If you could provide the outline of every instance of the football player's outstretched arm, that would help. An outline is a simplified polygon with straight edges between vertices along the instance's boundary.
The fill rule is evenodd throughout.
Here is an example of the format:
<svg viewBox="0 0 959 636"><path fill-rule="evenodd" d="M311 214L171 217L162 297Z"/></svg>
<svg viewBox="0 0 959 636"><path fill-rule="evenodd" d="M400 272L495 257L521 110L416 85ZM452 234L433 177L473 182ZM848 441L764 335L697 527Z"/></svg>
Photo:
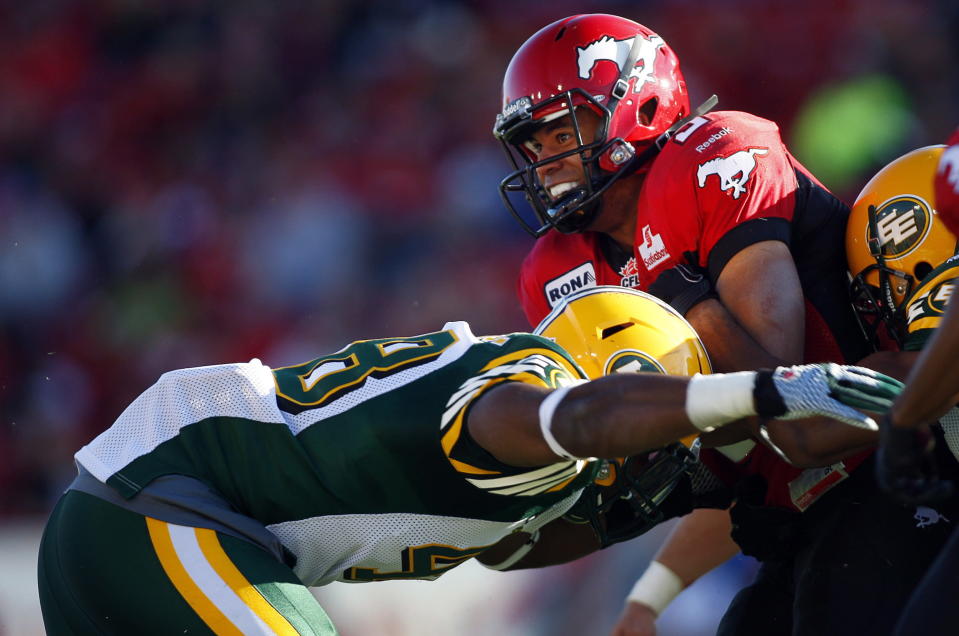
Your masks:
<svg viewBox="0 0 959 636"><path fill-rule="evenodd" d="M488 391L470 410L467 426L475 441L502 462L516 466L540 466L556 463L559 458L624 457L660 448L687 435L715 430L727 423L754 415L770 418L797 419L825 414L852 426L876 430L875 421L850 406L884 413L902 384L865 369L827 364L780 367L774 371L742 372L731 374L699 375L690 378L647 373L617 374L554 390L521 383L505 383Z"/></svg>

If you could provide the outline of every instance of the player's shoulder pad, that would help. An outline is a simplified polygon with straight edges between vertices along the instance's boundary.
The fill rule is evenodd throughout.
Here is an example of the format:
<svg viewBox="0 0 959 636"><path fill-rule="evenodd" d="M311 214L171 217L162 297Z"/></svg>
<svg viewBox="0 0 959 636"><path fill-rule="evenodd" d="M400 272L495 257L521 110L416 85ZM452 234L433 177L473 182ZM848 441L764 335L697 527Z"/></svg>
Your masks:
<svg viewBox="0 0 959 636"><path fill-rule="evenodd" d="M716 111L695 118L677 131L663 149L663 154L681 154L690 155L692 160L714 156L719 152L729 150L740 150L744 148L763 144L782 143L779 128L774 122L748 113L737 111Z"/></svg>
<svg viewBox="0 0 959 636"><path fill-rule="evenodd" d="M495 355L509 356L515 354L544 355L559 363L562 359L565 363L560 365L580 370L571 354L550 338L525 332L517 332L503 335L479 337L480 344L485 344L496 349L490 352ZM580 371L580 375L586 376Z"/></svg>

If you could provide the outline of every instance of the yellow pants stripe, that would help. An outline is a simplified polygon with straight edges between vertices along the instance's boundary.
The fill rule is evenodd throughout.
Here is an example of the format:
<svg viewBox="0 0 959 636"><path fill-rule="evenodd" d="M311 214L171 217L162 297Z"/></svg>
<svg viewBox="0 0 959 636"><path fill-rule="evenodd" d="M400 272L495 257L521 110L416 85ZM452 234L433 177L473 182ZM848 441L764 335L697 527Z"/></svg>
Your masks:
<svg viewBox="0 0 959 636"><path fill-rule="evenodd" d="M202 591L187 571L180 559L173 544L167 523L147 517L146 521L153 546L164 570L180 594L200 617L216 634L224 636L244 636L241 632Z"/></svg>
<svg viewBox="0 0 959 636"><path fill-rule="evenodd" d="M283 615L278 612L257 589L239 570L230 559L221 546L215 532L209 529L199 529L195 530L200 548L212 567L246 605L278 636L297 636L298 632Z"/></svg>

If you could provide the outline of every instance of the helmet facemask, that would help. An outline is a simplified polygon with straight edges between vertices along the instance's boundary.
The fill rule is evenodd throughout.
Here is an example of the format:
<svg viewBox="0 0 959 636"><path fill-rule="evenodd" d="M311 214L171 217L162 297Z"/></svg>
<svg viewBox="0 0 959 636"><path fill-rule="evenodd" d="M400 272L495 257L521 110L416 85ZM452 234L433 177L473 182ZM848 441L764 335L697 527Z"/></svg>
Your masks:
<svg viewBox="0 0 959 636"><path fill-rule="evenodd" d="M578 501L563 518L574 523L590 523L602 548L630 539L645 533L666 519L676 516L664 508L664 504L677 487L683 484L689 488L689 477L697 461L693 451L678 442L648 453L614 460L604 460L603 470L607 473L588 485Z"/></svg>
<svg viewBox="0 0 959 636"><path fill-rule="evenodd" d="M887 334L898 346L902 345L903 339L901 314L904 308L905 302L897 303L896 298L909 299L915 283L915 278L909 273L889 267L886 262L878 228L878 213L874 205L869 205L867 213L869 232L868 246L870 254L875 261L853 277L850 286L851 297L857 318L864 333L871 342L877 345L880 327L884 327ZM867 280L872 271L878 274L878 287ZM898 295L893 293L894 281Z"/></svg>
<svg viewBox="0 0 959 636"><path fill-rule="evenodd" d="M528 97L518 100L497 117L494 132L514 169L499 184L500 193L506 207L523 228L534 237L539 237L552 228L564 233L573 233L585 230L594 219L599 209L601 195L620 177L631 172L636 153L632 145L621 138L606 139L611 117L611 110L579 88L552 97L531 108ZM523 145L535 131L560 117L569 116L576 140L575 148L537 161ZM554 201L540 180L538 171L543 167L572 156L578 156L583 166L583 182ZM583 108L590 108L599 118L594 138L588 142L584 139L581 113ZM534 219L523 217L510 193L523 193L523 197L532 209ZM608 155L609 161L621 168L611 173L603 170L599 164L600 158ZM537 119L536 112L553 112ZM576 104L570 111L569 104Z"/></svg>
<svg viewBox="0 0 959 636"><path fill-rule="evenodd" d="M716 103L692 114L686 88L677 57L660 36L638 23L609 14L574 15L545 26L524 43L509 62L503 84L503 108L493 128L494 136L502 142L514 170L502 182L499 190L509 212L535 238L554 228L565 233L586 230L600 211L600 196L619 179L646 167L678 128ZM577 148L538 161L520 145L542 123L569 114L577 133ZM583 183L553 200L536 174L547 164L577 155L583 165ZM584 144L576 109L588 109L602 119L595 137Z"/></svg>

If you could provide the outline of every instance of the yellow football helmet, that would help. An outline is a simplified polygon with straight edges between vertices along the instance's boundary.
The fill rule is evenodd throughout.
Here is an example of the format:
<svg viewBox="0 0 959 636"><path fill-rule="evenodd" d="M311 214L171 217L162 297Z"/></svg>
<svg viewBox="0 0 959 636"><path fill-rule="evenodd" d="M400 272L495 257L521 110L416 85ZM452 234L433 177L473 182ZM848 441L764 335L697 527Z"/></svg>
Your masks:
<svg viewBox="0 0 959 636"><path fill-rule="evenodd" d="M650 295L633 289L613 286L599 286L583 289L566 297L535 329L533 333L553 339L570 354L591 379L617 372L632 371L645 371L687 376L711 372L711 365L704 346L695 331L684 318L669 305Z"/></svg>
<svg viewBox="0 0 959 636"><path fill-rule="evenodd" d="M847 223L846 236L847 261L852 278L851 289L854 305L867 334L874 338L880 324L885 324L890 336L897 342L901 342L901 312L907 299L917 284L935 268L956 252L957 239L938 218L934 206L933 181L944 146L938 145L914 150L894 160L879 171L865 186L856 199Z"/></svg>
<svg viewBox="0 0 959 636"><path fill-rule="evenodd" d="M612 286L600 286L581 290L566 297L535 329L534 333L553 339L570 354L591 379L618 372L650 372L686 376L711 372L711 365L704 347L695 331L678 312L653 296L632 289ZM645 532L668 517L688 513L669 509L668 497L695 465L695 455L688 450L695 440L694 435L650 453L607 460L594 483L587 487L578 502L566 515L567 520L591 525L603 547L629 539Z"/></svg>

